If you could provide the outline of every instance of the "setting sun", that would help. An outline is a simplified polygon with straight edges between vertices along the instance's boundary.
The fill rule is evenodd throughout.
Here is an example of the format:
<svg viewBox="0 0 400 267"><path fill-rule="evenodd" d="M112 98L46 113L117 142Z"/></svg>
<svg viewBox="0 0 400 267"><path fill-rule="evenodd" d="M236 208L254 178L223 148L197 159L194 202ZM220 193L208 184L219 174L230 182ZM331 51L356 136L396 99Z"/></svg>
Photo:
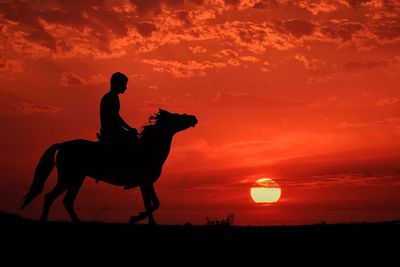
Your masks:
<svg viewBox="0 0 400 267"><path fill-rule="evenodd" d="M276 202L280 199L281 193L281 189L279 185L273 180L269 178L262 178L258 180L257 180L253 186L251 188L250 193L253 200L257 203L272 203Z"/></svg>

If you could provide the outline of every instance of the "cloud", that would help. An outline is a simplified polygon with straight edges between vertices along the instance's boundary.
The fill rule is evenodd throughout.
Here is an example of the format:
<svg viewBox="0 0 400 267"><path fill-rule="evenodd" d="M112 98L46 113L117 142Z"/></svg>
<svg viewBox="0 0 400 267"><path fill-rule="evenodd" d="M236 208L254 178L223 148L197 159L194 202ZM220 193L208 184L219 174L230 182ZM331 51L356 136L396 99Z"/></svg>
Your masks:
<svg viewBox="0 0 400 267"><path fill-rule="evenodd" d="M338 38L343 41L345 41L352 40L354 35L365 29L365 25L363 23L359 22L347 21L349 20L346 19L342 20L334 20L323 22L321 26L320 25L320 30L323 34L327 36L335 39Z"/></svg>
<svg viewBox="0 0 400 267"><path fill-rule="evenodd" d="M284 32L280 27L281 25L275 21L268 20L262 23L255 23L248 21L244 22L240 21L227 22L217 28L219 36L221 36L225 39L230 41L244 48L253 53L262 54L269 48L273 48L279 50L287 50L296 46L297 38L293 38Z"/></svg>
<svg viewBox="0 0 400 267"><path fill-rule="evenodd" d="M242 62L247 63L253 63L253 64L259 61L260 61L260 59L256 57L248 55L239 55L236 51L229 49L224 49L214 54L213 56L225 61L227 65L238 67Z"/></svg>
<svg viewBox="0 0 400 267"><path fill-rule="evenodd" d="M142 62L153 66L153 70L158 72L167 73L171 74L177 78L184 78L197 77L195 76L201 77L206 75L206 70L213 69L220 69L226 66L226 64L222 62L214 62L208 61L200 62L192 60L184 63L176 61L170 60L147 59L143 59Z"/></svg>
<svg viewBox="0 0 400 267"><path fill-rule="evenodd" d="M54 113L59 112L63 109L60 106L36 104L28 102L14 102L2 107L2 111L0 111L0 113L7 114L21 114L25 115L37 113Z"/></svg>
<svg viewBox="0 0 400 267"><path fill-rule="evenodd" d="M240 0L224 0L224 3L230 5L238 5L240 2Z"/></svg>
<svg viewBox="0 0 400 267"><path fill-rule="evenodd" d="M71 86L90 85L102 83L108 82L107 81L107 80L104 76L99 74L97 75L93 75L88 78L83 78L71 72L63 72L61 75L61 79L60 84L66 86Z"/></svg>
<svg viewBox="0 0 400 267"><path fill-rule="evenodd" d="M333 2L323 1L325 0L319 1L312 0L312 1L307 0L305 1L297 1L296 4L300 7L305 9L312 13L315 16L321 13L328 13L336 10L339 8L337 4Z"/></svg>
<svg viewBox="0 0 400 267"><path fill-rule="evenodd" d="M389 63L385 60L370 60L368 61L351 61L347 62L342 65L342 69L347 71L364 70L370 70L383 67L388 67L389 65Z"/></svg>
<svg viewBox="0 0 400 267"><path fill-rule="evenodd" d="M365 74L365 72L374 72L381 71L383 68L387 74L392 75L397 75L399 68L399 62L396 57L393 59L386 59L380 58L361 61L348 61L344 63L337 65L335 63L329 73L312 76L309 76L307 79L308 83L313 84L337 80L348 80L355 77L359 77L360 74ZM324 65L324 62L321 63Z"/></svg>
<svg viewBox="0 0 400 267"><path fill-rule="evenodd" d="M400 19L397 15L396 17L386 18L386 17L374 20L369 18L362 20L354 21L350 19L333 19L324 21L320 21L316 31L320 35L318 39L322 42L332 42L338 45L339 48L342 48L354 46L361 51L367 51L382 46L395 43L400 41ZM400 7L396 10L400 11Z"/></svg>
<svg viewBox="0 0 400 267"><path fill-rule="evenodd" d="M185 42L190 47L197 47L199 41L208 42L201 46L211 53L208 44L216 45L220 49L242 50L240 54L263 54L270 48L281 51L303 47L306 42L336 43L339 49L355 47L359 50L369 50L398 42L400 38L399 4L394 1L321 1L299 0L295 1L279 0L271 1L252 0L232 1L137 0L103 1L91 0L71 3L60 0L46 2L12 1L0 3L1 36L3 41L0 46L3 51L12 51L25 57L38 58L42 57L63 58L90 56L97 58L115 58L124 56L130 51L137 53L147 53L168 44L174 45ZM306 10L314 14L311 21L293 18L302 10ZM320 14L334 11L338 12L347 11L341 16L332 16L328 18ZM369 10L365 16L357 16L359 6ZM255 14L244 20L235 18ZM281 12L286 11L285 16L275 16ZM237 61L232 60L230 65L237 65ZM195 49L191 52L196 53L204 50ZM278 12L269 13L271 8Z"/></svg>
<svg viewBox="0 0 400 267"><path fill-rule="evenodd" d="M285 161L276 164L272 168L277 170L281 169L283 177L286 177L289 186L314 186L318 187L331 185L336 186L346 185L353 186L376 186L382 184L400 185L397 173L399 169L398 162L400 158L399 154L392 154L388 151L373 152L375 149L364 149L362 150L344 151L301 157Z"/></svg>
<svg viewBox="0 0 400 267"><path fill-rule="evenodd" d="M71 72L63 72L61 76L61 80L60 84L63 85L81 85L83 84L83 80L77 75Z"/></svg>
<svg viewBox="0 0 400 267"><path fill-rule="evenodd" d="M224 49L220 51L217 53L213 55L216 57L221 58L225 57L238 58L238 53L236 51L229 49Z"/></svg>
<svg viewBox="0 0 400 267"><path fill-rule="evenodd" d="M334 126L335 128L340 129L344 129L348 130L352 128L357 128L366 127L370 129L374 127L378 129L382 129L382 127L387 127L396 131L400 128L400 118L398 117L388 117L390 118L385 118L380 120L368 121L355 121L357 122L342 121ZM377 101L375 104L377 106L391 105L396 104L400 102L398 98L394 97L392 98L385 98Z"/></svg>
<svg viewBox="0 0 400 267"><path fill-rule="evenodd" d="M400 103L400 99L397 97L386 97L388 98L384 98L379 100L375 103L375 105L380 106L392 105L395 104Z"/></svg>
<svg viewBox="0 0 400 267"><path fill-rule="evenodd" d="M146 14L148 13L161 14L163 5L168 6L172 8L175 8L183 5L185 1L183 0L130 0L136 7L139 14ZM196 3L200 3L200 1L191 1Z"/></svg>
<svg viewBox="0 0 400 267"><path fill-rule="evenodd" d="M283 22L283 24L286 30L298 38L303 36L312 34L315 28L315 26L311 23L307 21L294 19L292 20L287 20Z"/></svg>
<svg viewBox="0 0 400 267"><path fill-rule="evenodd" d="M162 98L157 98L146 101L143 103L142 107L147 108L156 109L160 108L171 109L175 109L185 107L193 107L195 104L193 100L188 98L182 99L178 99L170 97L164 97L166 98L160 97Z"/></svg>
<svg viewBox="0 0 400 267"><path fill-rule="evenodd" d="M29 2L15 1L0 4L0 14L5 18L7 25L7 35L11 35L9 40L11 47L18 51L33 57L37 54L38 50L42 50L42 55L56 54L74 51L75 53L70 54L76 55L76 51L83 47L94 54L97 52L107 52L110 44L110 37L121 37L127 35L127 30L126 23L122 22L119 15L111 9L101 5L97 5L95 1L87 1L79 3L67 4L62 1L48 2L49 3L41 2L34 5ZM19 44L22 48L20 48L15 44ZM18 39L16 43L13 39Z"/></svg>
<svg viewBox="0 0 400 267"><path fill-rule="evenodd" d="M248 3L253 5L251 6L255 9L262 9L271 8L275 8L279 7L279 5L278 1L274 0L259 0L261 1L256 1L252 3ZM249 2L251 2L250 0Z"/></svg>
<svg viewBox="0 0 400 267"><path fill-rule="evenodd" d="M191 53L197 54L201 53L205 53L207 50L207 49L201 46L189 46L189 50L193 52Z"/></svg>
<svg viewBox="0 0 400 267"><path fill-rule="evenodd" d="M135 6L136 7L138 12L142 14L148 13L148 12L152 11L156 13L160 13L161 11L161 5L162 1L160 0L130 0Z"/></svg>
<svg viewBox="0 0 400 267"><path fill-rule="evenodd" d="M257 141L212 145L205 142L198 142L184 149L178 149L180 157L169 163L185 167L180 167L180 173L171 173L171 177L177 177L169 181L169 185L173 188L175 183L179 183L183 189L189 188L204 189L243 187L243 183L252 183L257 177L275 177L279 179L279 184L285 188L302 187L315 188L345 186L376 186L383 185L400 186L400 171L398 163L400 159L400 155L394 146L391 150L376 150L372 148L313 153L303 152L290 146L286 147L288 153L284 153L281 147L273 142L269 142L263 141ZM264 162L259 161L263 154ZM297 155L293 154L293 150L299 152ZM223 164L215 164L223 161Z"/></svg>
<svg viewBox="0 0 400 267"><path fill-rule="evenodd" d="M15 73L22 72L23 68L22 69L22 64L19 60L5 59L0 59L0 72Z"/></svg>
<svg viewBox="0 0 400 267"><path fill-rule="evenodd" d="M221 92L217 93L217 97L210 102L209 107L221 109L233 109L237 110L250 109L263 109L284 108L288 108L302 106L311 106L311 102L280 99L268 99L245 93L237 94L232 94Z"/></svg>
<svg viewBox="0 0 400 267"><path fill-rule="evenodd" d="M145 37L151 36L152 33L157 30L156 26L154 24L150 23L145 23L145 22L143 23L138 23L136 26L137 29L140 34Z"/></svg>
<svg viewBox="0 0 400 267"><path fill-rule="evenodd" d="M355 9L356 9L362 6L367 6L372 3L373 4L379 1L371 0L347 0L348 4ZM379 2L381 2L380 0Z"/></svg>
<svg viewBox="0 0 400 267"><path fill-rule="evenodd" d="M321 60L314 58L307 58L303 55L299 54L295 54L294 58L302 63L307 70L315 70L319 68L321 66L325 65L325 62Z"/></svg>

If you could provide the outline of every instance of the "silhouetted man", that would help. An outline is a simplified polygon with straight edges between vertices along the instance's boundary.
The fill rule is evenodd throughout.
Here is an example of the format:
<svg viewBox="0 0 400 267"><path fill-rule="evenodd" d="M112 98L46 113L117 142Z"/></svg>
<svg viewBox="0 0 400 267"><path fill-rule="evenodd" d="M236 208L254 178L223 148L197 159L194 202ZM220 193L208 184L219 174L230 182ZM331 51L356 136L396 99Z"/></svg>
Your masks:
<svg viewBox="0 0 400 267"><path fill-rule="evenodd" d="M112 74L110 82L110 91L103 96L101 100L100 108L100 112L101 126L99 139L102 141L110 142L118 144L123 144L128 142L133 141L138 132L135 128L130 127L122 118L119 113L120 107L119 94L123 94L127 90L128 77L122 73L118 72Z"/></svg>

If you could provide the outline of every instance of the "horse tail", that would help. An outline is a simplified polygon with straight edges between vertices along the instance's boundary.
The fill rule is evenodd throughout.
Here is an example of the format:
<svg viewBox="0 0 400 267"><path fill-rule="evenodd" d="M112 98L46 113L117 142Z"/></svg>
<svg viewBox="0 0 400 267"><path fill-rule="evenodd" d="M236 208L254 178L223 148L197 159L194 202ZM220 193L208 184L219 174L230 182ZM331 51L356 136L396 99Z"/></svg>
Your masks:
<svg viewBox="0 0 400 267"><path fill-rule="evenodd" d="M23 197L22 202L21 209L23 209L36 197L42 192L45 182L53 169L55 165L55 155L61 144L54 144L48 148L44 153L41 158L36 168L33 180L29 192Z"/></svg>

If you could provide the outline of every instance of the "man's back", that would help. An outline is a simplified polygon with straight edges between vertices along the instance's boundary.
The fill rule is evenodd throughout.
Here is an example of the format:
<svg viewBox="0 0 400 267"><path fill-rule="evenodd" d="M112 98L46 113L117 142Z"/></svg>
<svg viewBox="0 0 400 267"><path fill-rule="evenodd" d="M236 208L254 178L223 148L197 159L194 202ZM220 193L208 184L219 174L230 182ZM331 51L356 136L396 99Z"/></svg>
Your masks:
<svg viewBox="0 0 400 267"><path fill-rule="evenodd" d="M111 92L106 93L101 100L100 107L100 111L101 129L100 131L103 136L107 136L111 135L120 134L123 130L119 121L119 117L120 104L118 94Z"/></svg>

